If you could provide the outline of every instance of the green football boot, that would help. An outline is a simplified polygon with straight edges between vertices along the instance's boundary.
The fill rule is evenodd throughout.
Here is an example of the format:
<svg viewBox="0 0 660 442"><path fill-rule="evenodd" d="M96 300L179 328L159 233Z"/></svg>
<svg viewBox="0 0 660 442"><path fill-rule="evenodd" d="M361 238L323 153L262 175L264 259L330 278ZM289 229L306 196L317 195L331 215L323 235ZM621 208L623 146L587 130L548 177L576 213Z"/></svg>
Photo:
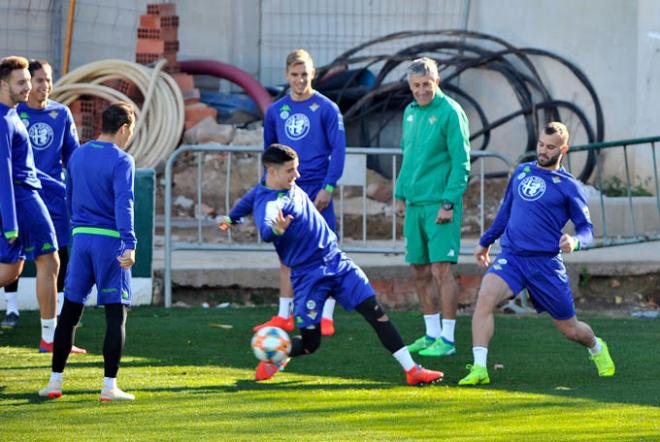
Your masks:
<svg viewBox="0 0 660 442"><path fill-rule="evenodd" d="M458 382L458 385L463 386L485 385L490 383L490 381L488 373L487 368L479 365L471 365L469 364L465 367L471 370L469 374Z"/></svg>
<svg viewBox="0 0 660 442"><path fill-rule="evenodd" d="M591 356L591 358L594 362L597 368L599 376L604 377L609 377L614 376L615 372L615 366L613 361L609 353L608 347L605 341L597 337L597 341L601 344L601 351L597 354Z"/></svg>
<svg viewBox="0 0 660 442"><path fill-rule="evenodd" d="M407 346L410 353L416 353L427 348L434 343L434 339L430 338L425 335L415 341L411 344Z"/></svg>
<svg viewBox="0 0 660 442"><path fill-rule="evenodd" d="M442 338L438 338L429 346L423 350L419 351L419 355L423 356L438 357L448 356L456 354L455 344L449 342Z"/></svg>

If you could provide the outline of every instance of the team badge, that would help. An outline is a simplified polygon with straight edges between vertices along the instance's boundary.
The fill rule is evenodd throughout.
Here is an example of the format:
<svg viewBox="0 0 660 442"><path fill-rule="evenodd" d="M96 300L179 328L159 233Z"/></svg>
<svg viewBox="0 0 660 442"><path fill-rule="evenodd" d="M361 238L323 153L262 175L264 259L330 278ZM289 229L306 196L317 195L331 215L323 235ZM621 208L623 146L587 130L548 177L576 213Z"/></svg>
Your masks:
<svg viewBox="0 0 660 442"><path fill-rule="evenodd" d="M307 313L307 316L313 320L318 316L318 312L313 310Z"/></svg>
<svg viewBox="0 0 660 442"><path fill-rule="evenodd" d="M537 200L542 197L546 190L546 185L545 181L541 178L537 176L532 175L527 177L521 181L518 187L518 192L521 198L527 201L533 201Z"/></svg>
<svg viewBox="0 0 660 442"><path fill-rule="evenodd" d="M305 115L301 113L297 113L292 115L287 118L284 124L285 128L285 132L288 138L292 140L299 140L305 137L309 133L310 127L310 123L309 118Z"/></svg>
<svg viewBox="0 0 660 442"><path fill-rule="evenodd" d="M280 117L282 120L286 120L289 117L290 113L290 108L289 106L285 104L280 109Z"/></svg>
<svg viewBox="0 0 660 442"><path fill-rule="evenodd" d="M438 119L437 118L435 115L432 115L429 119L429 124L433 125Z"/></svg>
<svg viewBox="0 0 660 442"><path fill-rule="evenodd" d="M52 111L48 114L52 119L56 119L58 116L59 115L57 111L54 110Z"/></svg>
<svg viewBox="0 0 660 442"><path fill-rule="evenodd" d="M315 112L320 106L316 103L312 103L309 107L309 109L313 112Z"/></svg>
<svg viewBox="0 0 660 442"><path fill-rule="evenodd" d="M552 179L553 183L557 184L561 182L561 179L558 177L552 177Z"/></svg>
<svg viewBox="0 0 660 442"><path fill-rule="evenodd" d="M309 310L313 310L316 306L316 304L314 300L308 300L306 304L306 308Z"/></svg>
<svg viewBox="0 0 660 442"><path fill-rule="evenodd" d="M526 173L525 172L521 172L517 177L518 181L519 180L523 179L526 175Z"/></svg>
<svg viewBox="0 0 660 442"><path fill-rule="evenodd" d="M54 132L50 125L43 123L39 122L34 124L30 127L28 131L30 139L32 146L35 150L43 150L51 146L54 136Z"/></svg>

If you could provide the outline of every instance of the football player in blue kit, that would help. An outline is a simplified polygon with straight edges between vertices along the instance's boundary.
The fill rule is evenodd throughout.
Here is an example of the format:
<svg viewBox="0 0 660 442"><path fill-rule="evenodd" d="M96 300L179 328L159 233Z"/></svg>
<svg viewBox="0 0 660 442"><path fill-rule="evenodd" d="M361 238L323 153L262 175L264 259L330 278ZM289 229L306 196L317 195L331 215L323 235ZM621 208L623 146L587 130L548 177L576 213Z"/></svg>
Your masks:
<svg viewBox="0 0 660 442"><path fill-rule="evenodd" d="M87 143L75 150L69 161L66 180L67 190L67 203L70 209L72 231L70 264L65 280L64 303L55 335L51 377L47 386L38 392L40 396L54 398L62 395L62 376L75 334L75 327L80 318L93 285L97 286L98 304L105 307L106 331L103 349L104 363L104 378L100 401L133 400L134 396L118 388L116 379L125 340L125 326L128 307L131 303L132 294L130 269L135 262L136 237L134 230L134 179L135 167L133 158L123 150L132 137L135 124L134 110L130 104L120 102L110 105L102 114L102 131L99 139Z"/></svg>
<svg viewBox="0 0 660 442"><path fill-rule="evenodd" d="M346 143L342 115L337 105L312 87L315 71L311 55L303 49L296 49L286 56L286 77L290 88L288 94L274 103L268 108L264 120L264 149L274 143L282 143L292 148L297 152L300 163L299 171L301 176L297 184L303 191L307 193L333 232L336 232L336 219L332 197L333 191L343 172ZM255 327L254 331L266 326L276 326L293 332L293 318L290 313L293 297L290 279L291 270L282 264L280 271L280 288L279 313L269 321ZM322 314L321 327L323 336L333 335L335 331L333 317L335 301L331 296L327 301Z"/></svg>
<svg viewBox="0 0 660 442"><path fill-rule="evenodd" d="M47 209L39 193L42 187L35 168L32 149L27 131L16 111L16 105L27 100L31 88L30 75L28 69L28 61L22 57L12 56L0 59L0 232L0 287L4 287L13 282L19 277L23 269L25 260L34 260L36 268L36 287L41 319L41 338L39 346L40 350L48 345L52 345L54 332L56 327L56 284L59 267L58 246L55 229Z"/></svg>
<svg viewBox="0 0 660 442"><path fill-rule="evenodd" d="M69 218L66 207L66 195L63 171L73 150L79 146L76 128L70 110L66 106L48 99L52 89L52 69L47 61L30 60L28 69L31 76L32 89L26 103L20 103L17 108L17 113L27 128L33 150L34 160L42 186L40 194L46 205L56 230L59 248L60 267L57 284L58 292L58 315L62 305L64 279L68 262ZM19 316L18 305L16 298L18 280L10 286L4 288L7 301L7 315L1 326L8 328L15 326ZM85 351L74 346L71 352L78 353ZM52 345L43 350L52 351Z"/></svg>
<svg viewBox="0 0 660 442"><path fill-rule="evenodd" d="M403 368L409 385L421 385L435 382L443 377L443 373L422 368L414 362L400 335L376 300L375 293L364 272L338 248L337 238L306 192L295 184L300 175L298 171L298 155L292 148L279 144L273 144L266 149L262 158L267 171L265 179L250 192L249 197L252 202L255 222L263 239L273 243L281 262L291 269L291 279L294 296L294 317L301 334L292 339L291 358L313 353L321 343L321 312L330 293L346 311L357 310L374 329L384 347L388 349ZM288 361L278 365L263 361L257 366L255 377L258 382L272 378ZM233 211L228 215L233 224L240 224L241 220Z"/></svg>
<svg viewBox="0 0 660 442"><path fill-rule="evenodd" d="M486 268L490 263L489 251L492 244L499 238L502 250L489 268L482 282L472 320L473 348L474 363L468 366L470 373L460 381L458 385L477 385L490 383L487 367L488 345L494 333L494 309L526 288L537 311L548 311L555 326L563 335L587 348L600 376L614 376L615 368L606 343L594 334L589 325L577 319L568 276L561 255L589 246L593 239L593 230L585 195L576 179L561 167L561 159L568 150L569 133L565 125L555 121L546 125L539 136L536 161L518 165L508 184L505 195L493 224L482 236L475 250L475 256L479 266ZM575 227L575 236L561 232L570 218Z"/></svg>

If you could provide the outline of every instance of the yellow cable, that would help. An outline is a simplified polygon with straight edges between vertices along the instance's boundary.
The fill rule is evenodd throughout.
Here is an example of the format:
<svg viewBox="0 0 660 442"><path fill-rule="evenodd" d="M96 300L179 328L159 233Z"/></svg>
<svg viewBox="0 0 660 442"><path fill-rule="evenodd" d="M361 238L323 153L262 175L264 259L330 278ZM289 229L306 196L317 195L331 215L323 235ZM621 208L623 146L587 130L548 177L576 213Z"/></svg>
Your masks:
<svg viewBox="0 0 660 442"><path fill-rule="evenodd" d="M165 161L178 145L184 126L184 100L179 87L170 75L162 71L167 62L162 59L152 68L123 60L101 60L81 66L70 72L55 83L51 98L64 104L69 105L81 95L92 95L111 102L126 101L132 104L136 111L136 125L134 137L126 149L134 158L138 167L153 167ZM123 93L102 84L100 84L113 79L124 79L134 83L144 97L144 104L140 109Z"/></svg>

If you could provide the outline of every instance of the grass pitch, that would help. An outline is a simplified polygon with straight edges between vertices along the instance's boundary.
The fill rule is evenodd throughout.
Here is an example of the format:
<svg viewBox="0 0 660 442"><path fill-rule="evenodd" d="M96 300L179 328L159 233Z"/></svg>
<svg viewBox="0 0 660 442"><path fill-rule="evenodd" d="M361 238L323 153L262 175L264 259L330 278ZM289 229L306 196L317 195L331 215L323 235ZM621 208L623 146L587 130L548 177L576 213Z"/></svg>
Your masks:
<svg viewBox="0 0 660 442"><path fill-rule="evenodd" d="M460 317L457 326L458 355L443 359L416 357L424 366L446 372L443 383L423 388L404 386L405 378L397 363L380 345L373 331L358 314L336 313L337 336L325 338L317 354L292 360L285 372L264 383L253 382L254 359L249 346L252 326L270 317L274 309L165 309L148 307L131 310L127 327L127 343L119 375L119 386L138 397L133 403L100 403L98 399L102 383L102 349L104 318L102 309L87 309L75 341L91 353L71 356L65 373L64 396L56 401L38 398L37 391L47 382L50 371L50 355L37 353L39 326L36 312L22 312L19 328L0 335L0 439L7 440L361 440L660 440L660 321L584 317L607 342L618 369L615 378L599 378L584 349L562 338L545 315L523 317L499 316L489 356L490 386L473 388L457 387L456 382L466 374L465 364L471 363L470 318ZM423 321L417 312L390 312L391 317L408 343L423 333Z"/></svg>

